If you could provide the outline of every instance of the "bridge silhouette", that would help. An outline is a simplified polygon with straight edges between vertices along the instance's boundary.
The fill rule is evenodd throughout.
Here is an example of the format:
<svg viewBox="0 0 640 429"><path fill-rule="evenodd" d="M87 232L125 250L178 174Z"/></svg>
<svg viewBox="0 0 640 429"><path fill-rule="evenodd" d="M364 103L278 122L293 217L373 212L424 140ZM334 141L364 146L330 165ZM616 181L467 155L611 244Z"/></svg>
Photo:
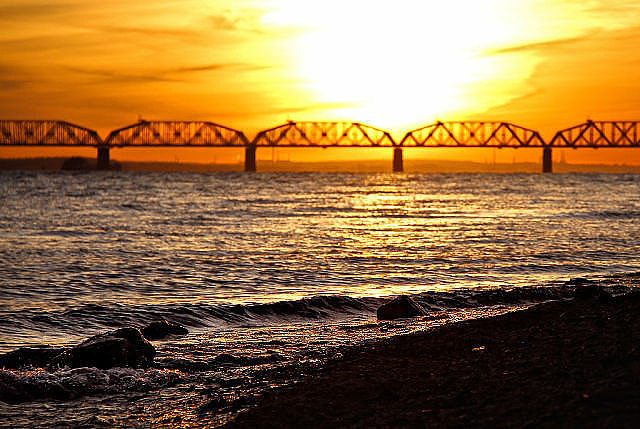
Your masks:
<svg viewBox="0 0 640 429"><path fill-rule="evenodd" d="M256 171L256 152L259 147L354 147L393 148L393 172L404 171L403 158L403 148L449 148L453 147L470 148L542 148L542 172L552 172L552 148L640 148L640 121L591 121L558 131L550 141L546 142L537 131L506 122L479 121L438 122L407 132L400 142L396 142L388 131L357 122L297 122L293 121L261 131L250 141L242 131L211 122L201 121L140 121L134 124L111 131L105 140L101 139L96 131L64 121L50 120L0 120L0 146L48 146L93 147L97 149L97 164L100 169L109 169L110 149L128 147L245 147L244 171Z"/></svg>

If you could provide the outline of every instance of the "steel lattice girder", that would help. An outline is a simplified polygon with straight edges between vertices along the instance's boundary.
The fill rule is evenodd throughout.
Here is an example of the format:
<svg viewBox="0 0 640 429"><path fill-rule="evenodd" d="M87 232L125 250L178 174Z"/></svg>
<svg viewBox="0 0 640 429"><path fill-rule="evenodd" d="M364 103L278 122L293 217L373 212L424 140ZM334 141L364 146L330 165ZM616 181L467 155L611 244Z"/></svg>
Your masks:
<svg viewBox="0 0 640 429"><path fill-rule="evenodd" d="M0 120L0 145L15 146L44 146L48 145L55 146L101 146L103 142L95 131L66 122L54 120Z"/></svg>
<svg viewBox="0 0 640 429"><path fill-rule="evenodd" d="M556 133L551 143L552 146L557 147L636 147L640 146L640 121L588 121L582 124L562 130Z"/></svg>
<svg viewBox="0 0 640 429"><path fill-rule="evenodd" d="M189 146L196 147L229 146L241 147L250 144L242 132L231 128L210 122L200 121L141 121L135 124L112 131L105 142L108 147L137 146L149 146L153 147L166 146Z"/></svg>
<svg viewBox="0 0 640 429"><path fill-rule="evenodd" d="M400 145L406 147L545 147L546 145L537 131L504 122L480 121L467 121L465 122L439 122L408 132L402 140Z"/></svg>
<svg viewBox="0 0 640 429"><path fill-rule="evenodd" d="M301 147L394 147L396 143L387 131L360 123L354 122L291 122L259 132L251 144L258 146Z"/></svg>
<svg viewBox="0 0 640 429"><path fill-rule="evenodd" d="M640 121L589 121L557 132L552 141L547 145L536 131L505 122L479 121L453 122L439 122L408 132L398 145L386 130L355 122L291 122L259 132L251 143L241 131L210 122L202 121L143 121L112 131L106 141L102 141L95 131L63 121L51 120L0 120L0 146L82 146L103 147L142 146L186 146L201 147L222 146L341 147L515 147L640 147Z"/></svg>

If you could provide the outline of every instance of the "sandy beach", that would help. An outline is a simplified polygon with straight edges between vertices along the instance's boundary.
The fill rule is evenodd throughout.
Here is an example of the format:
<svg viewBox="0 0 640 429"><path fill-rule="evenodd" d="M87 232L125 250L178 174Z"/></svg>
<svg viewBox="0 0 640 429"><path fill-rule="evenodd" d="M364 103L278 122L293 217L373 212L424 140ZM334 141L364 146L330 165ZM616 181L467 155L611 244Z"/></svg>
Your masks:
<svg viewBox="0 0 640 429"><path fill-rule="evenodd" d="M349 352L342 359L332 362L324 371L292 387L274 392L263 399L258 406L241 414L229 427L572 427L636 427L640 417L640 350L638 340L640 321L640 294L615 297L597 296L541 304L529 309L493 318L468 321L408 336L397 337Z"/></svg>

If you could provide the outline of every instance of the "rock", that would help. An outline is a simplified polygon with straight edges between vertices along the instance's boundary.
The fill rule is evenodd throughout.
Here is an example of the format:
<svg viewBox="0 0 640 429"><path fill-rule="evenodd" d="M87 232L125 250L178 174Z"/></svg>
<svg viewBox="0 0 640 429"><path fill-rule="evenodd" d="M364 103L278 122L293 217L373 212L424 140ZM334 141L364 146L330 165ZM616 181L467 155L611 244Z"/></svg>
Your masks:
<svg viewBox="0 0 640 429"><path fill-rule="evenodd" d="M49 380L52 382L39 382L32 377L26 377L21 374L10 371L0 371L0 402L14 404L24 402L28 402L44 398L50 398L58 400L67 400L73 397L73 392L55 380Z"/></svg>
<svg viewBox="0 0 640 429"><path fill-rule="evenodd" d="M198 414L202 415L206 413L213 412L223 409L231 411L237 411L241 409L254 404L256 399L253 397L239 397L231 401L221 396L217 396L200 405L197 409Z"/></svg>
<svg viewBox="0 0 640 429"><path fill-rule="evenodd" d="M223 353L215 357L214 360L215 363L224 365L235 364L239 364L243 362L243 358L237 357L227 353Z"/></svg>
<svg viewBox="0 0 640 429"><path fill-rule="evenodd" d="M46 345L41 346L29 347L23 347L4 354L0 356L0 368L9 369L17 369L26 367L39 368L44 368L50 360L61 354L67 350L67 348L59 347L53 347Z"/></svg>
<svg viewBox="0 0 640 429"><path fill-rule="evenodd" d="M391 320L401 318L415 317L425 315L425 310L407 295L401 295L392 301L379 307L377 311L377 316L378 320Z"/></svg>
<svg viewBox="0 0 640 429"><path fill-rule="evenodd" d="M200 405L197 409L198 414L202 414L219 410L229 405L228 401L222 396L218 396L211 399Z"/></svg>
<svg viewBox="0 0 640 429"><path fill-rule="evenodd" d="M80 422L77 427L82 428L112 427L116 424L114 417L109 418L105 418L100 416L96 416L94 415Z"/></svg>
<svg viewBox="0 0 640 429"><path fill-rule="evenodd" d="M147 368L152 364L155 350L152 344L145 339L137 328L128 327L104 334L97 335L70 349L53 359L49 366L51 368L67 366L72 368L87 367L95 367L101 369L107 369L115 367Z"/></svg>
<svg viewBox="0 0 640 429"><path fill-rule="evenodd" d="M142 333L146 339L151 340L156 340L165 338L172 335L183 335L188 334L188 330L180 324L169 322L167 320L164 320L151 323L142 329Z"/></svg>
<svg viewBox="0 0 640 429"><path fill-rule="evenodd" d="M243 385L247 383L247 379L246 379L242 377L239 377L235 378L230 378L226 379L222 378L218 380L218 384L223 388L228 388L237 387Z"/></svg>
<svg viewBox="0 0 640 429"><path fill-rule="evenodd" d="M600 286L593 284L578 284L575 288L574 296L577 301L591 301L608 302L612 300L611 294L605 290Z"/></svg>
<svg viewBox="0 0 640 429"><path fill-rule="evenodd" d="M588 284L593 283L593 282L585 278L579 277L577 278L573 278L568 281L565 283L566 285L581 286Z"/></svg>
<svg viewBox="0 0 640 429"><path fill-rule="evenodd" d="M246 359L246 365L255 365L270 364L283 361L284 357L278 353L271 353L267 355L258 356Z"/></svg>

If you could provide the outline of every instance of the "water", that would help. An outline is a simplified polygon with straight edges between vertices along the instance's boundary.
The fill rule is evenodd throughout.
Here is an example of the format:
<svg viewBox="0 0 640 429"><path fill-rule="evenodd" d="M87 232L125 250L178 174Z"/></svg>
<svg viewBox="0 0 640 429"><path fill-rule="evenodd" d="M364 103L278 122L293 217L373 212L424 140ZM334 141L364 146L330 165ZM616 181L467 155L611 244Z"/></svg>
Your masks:
<svg viewBox="0 0 640 429"><path fill-rule="evenodd" d="M0 352L32 344L75 344L93 334L121 326L138 326L162 318L182 323L192 331L188 336L154 343L158 350L157 367L150 370L0 372L7 380L39 386L59 385L74 393L58 403L45 400L0 406L0 416L12 425L130 424L141 421L151 424L219 424L244 405L244 398L289 381L339 354L342 347L455 320L503 312L562 295L565 281L576 276L625 285L640 269L640 243L637 223L640 216L640 175L571 174L536 175L439 174L280 174L80 173L0 172ZM375 311L385 297L407 292L431 306L434 316L420 321L376 324ZM213 395L226 395L228 407L204 413L196 411ZM223 365L215 357L230 354L234 360ZM116 404L126 405L127 413L108 411ZM167 410L156 403L175 404Z"/></svg>

